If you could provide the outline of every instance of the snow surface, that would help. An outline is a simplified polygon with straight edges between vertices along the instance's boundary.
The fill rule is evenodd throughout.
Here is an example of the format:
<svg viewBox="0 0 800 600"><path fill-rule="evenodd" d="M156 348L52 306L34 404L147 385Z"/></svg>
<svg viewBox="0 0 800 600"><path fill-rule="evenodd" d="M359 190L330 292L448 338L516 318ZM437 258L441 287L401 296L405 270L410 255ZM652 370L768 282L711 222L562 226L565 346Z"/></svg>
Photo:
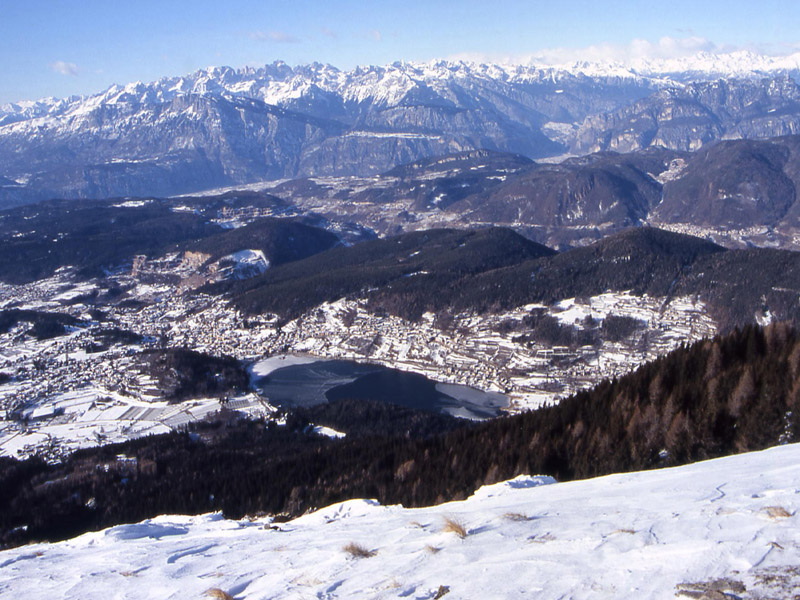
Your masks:
<svg viewBox="0 0 800 600"><path fill-rule="evenodd" d="M346 434L329 427L325 426L313 426L313 432L317 434L326 436L332 438L342 438L346 437Z"/></svg>
<svg viewBox="0 0 800 600"><path fill-rule="evenodd" d="M198 398L174 404L165 401L145 400L121 394L101 387L88 386L77 390L55 394L22 414L30 420L25 428L14 427L8 420L0 421L0 456L24 458L38 451L49 443L57 443L66 451L129 440L149 435L162 434L181 429L191 422L199 421L224 408L218 398ZM226 408L255 417L261 417L274 409L252 393L230 398ZM6 386L0 392L0 400L14 393L14 387Z"/></svg>
<svg viewBox="0 0 800 600"><path fill-rule="evenodd" d="M297 598L434 598L447 587L447 599L496 598L674 598L679 586L724 578L748 588L744 598L778 584L766 575L783 574L790 589L800 581L800 444L665 470L609 476L592 480L546 485L551 479L525 476L483 488L468 500L422 509L382 506L371 500L355 500L334 505L287 523L275 524L265 518L230 522L217 514L197 516L162 516L136 524L118 526L57 544L38 544L0 552L0 595L7 598L90 599L201 598L209 589L220 589L241 600ZM466 537L445 530L446 517L463 525ZM357 558L344 546L358 544L371 556ZM772 591L771 597L790 597L792 593Z"/></svg>
<svg viewBox="0 0 800 600"><path fill-rule="evenodd" d="M321 358L310 356L301 356L297 355L283 354L263 359L251 366L251 371L255 377L264 377L269 375L276 370L295 365L308 364L318 362Z"/></svg>
<svg viewBox="0 0 800 600"><path fill-rule="evenodd" d="M270 262L266 257L263 251L256 249L247 249L233 253L222 258L218 263L229 261L234 263L233 274L237 279L246 279L264 273L270 266Z"/></svg>

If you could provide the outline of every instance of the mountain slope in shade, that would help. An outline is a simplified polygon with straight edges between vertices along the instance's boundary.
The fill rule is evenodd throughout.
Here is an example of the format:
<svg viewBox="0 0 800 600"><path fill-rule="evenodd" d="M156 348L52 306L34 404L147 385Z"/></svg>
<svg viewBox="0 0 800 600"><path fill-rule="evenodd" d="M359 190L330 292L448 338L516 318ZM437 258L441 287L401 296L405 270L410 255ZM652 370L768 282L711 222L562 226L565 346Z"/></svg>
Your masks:
<svg viewBox="0 0 800 600"><path fill-rule="evenodd" d="M800 308L796 301L796 290L800 289L800 252L767 248L728 250L705 239L650 227L633 227L591 244L557 253L505 229L420 231L368 242L352 247L339 247L275 269L247 281L214 289L220 293L230 293L236 306L249 313L273 312L289 320L324 302L346 297L367 298L373 310L386 311L415 321L425 312L468 312L489 313L537 303L550 304L570 298L595 296L611 291L662 298L665 303L674 297L695 295L704 301L722 332L759 320L800 321Z"/></svg>
<svg viewBox="0 0 800 600"><path fill-rule="evenodd" d="M567 159L557 164L535 163L519 155L486 151L470 151L407 163L372 178L304 178L270 186L270 191L302 209L318 211L330 217L345 215L383 235L436 227L470 227L491 225L509 227L532 239L552 247L582 246L628 227L649 224L709 238L734 248L749 245L795 248L800 237L800 135L758 140L728 140L711 144L693 153L654 147L628 153L602 152Z"/></svg>
<svg viewBox="0 0 800 600"><path fill-rule="evenodd" d="M661 184L653 177L664 171L677 154L660 149L653 149L646 152L628 155L605 153L567 160L557 165L537 164L510 175L501 183L484 191L479 191L447 207L447 211L461 215L461 220L533 226L553 232L579 229L586 235L586 229L596 227L613 230L641 224L661 199Z"/></svg>
<svg viewBox="0 0 800 600"><path fill-rule="evenodd" d="M302 259L331 248L341 243L338 237L329 231L304 224L295 220L268 218L263 218L244 226L228 230L202 239L196 242L182 245L182 249L209 254L208 261L214 261L229 255L248 250L254 250L262 252L271 265L275 266L289 262Z"/></svg>
<svg viewBox="0 0 800 600"><path fill-rule="evenodd" d="M765 141L747 140L725 141L699 151L688 159L686 166L678 178L665 184L663 201L653 212L653 220L732 228L741 228L763 225L773 227L780 226L797 227L800 223L800 207L797 202L800 179L800 136L789 136Z"/></svg>
<svg viewBox="0 0 800 600"><path fill-rule="evenodd" d="M0 586L14 598L91 599L156 597L163 598L199 597L216 589L242 600L294 598L307 595L328 598L457 598L499 597L600 598L700 597L707 590L736 598L790 597L800 582L800 498L800 445L787 446L676 468L554 484L550 478L525 476L481 488L469 500L420 509L381 506L372 500L351 500L278 525L266 519L229 521L216 514L195 517L162 516L136 524L118 526L56 544L39 544L0 552Z"/></svg>
<svg viewBox="0 0 800 600"><path fill-rule="evenodd" d="M83 201L55 201L20 207L0 213L0 241L5 249L0 255L0 282L25 283L48 277L61 267L73 267L81 277L101 276L105 271L129 266L136 255L144 255L150 260L160 258L169 253L199 252L208 255L203 262L239 252L253 250L265 253L265 259L275 265L306 257L337 245L340 239L329 231L294 220L262 217L245 226L246 216L236 225L245 225L237 229L224 229L218 222L231 222L238 213L246 214L268 211L278 214L286 208L279 199L265 195L241 196L231 195L210 198L169 200L164 199Z"/></svg>
<svg viewBox="0 0 800 600"><path fill-rule="evenodd" d="M554 251L502 227L469 231L444 229L413 232L393 237L369 241L350 247L339 247L282 267L277 267L258 277L218 291L230 291L237 305L248 312L275 312L284 317L295 317L325 301L332 301L345 296L372 293L378 301L417 318L428 308L430 298L449 287L467 283L477 274L520 263L536 257L553 255Z"/></svg>
<svg viewBox="0 0 800 600"><path fill-rule="evenodd" d="M693 83L683 86L670 87L619 109L587 117L577 130L570 143L571 151L580 154L605 150L627 152L652 146L658 146L683 151L697 150L709 142L725 139L764 138L800 133L800 88L795 79L785 76L760 80L723 80Z"/></svg>

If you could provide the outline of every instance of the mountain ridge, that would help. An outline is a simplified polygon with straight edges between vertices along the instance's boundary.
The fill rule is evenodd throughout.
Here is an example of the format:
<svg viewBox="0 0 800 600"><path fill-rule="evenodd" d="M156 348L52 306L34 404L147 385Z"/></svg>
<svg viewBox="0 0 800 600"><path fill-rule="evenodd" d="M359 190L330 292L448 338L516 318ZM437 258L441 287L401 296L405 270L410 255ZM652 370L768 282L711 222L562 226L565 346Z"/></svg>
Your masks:
<svg viewBox="0 0 800 600"><path fill-rule="evenodd" d="M324 91L332 91L343 77L385 72L395 69L410 68L417 72L439 77L445 72L465 68L491 76L521 81L552 79L559 76L616 77L627 75L633 79L682 74L678 77L664 78L671 83L736 76L748 76L761 77L768 74L800 71L800 52L782 56L771 56L746 50L727 53L700 52L694 55L670 59L641 59L629 61L576 61L571 63L549 64L534 62L490 62L438 59L427 61L396 61L387 65L361 65L349 70L342 70L332 65L315 62L293 66L279 60L261 67L246 66L238 69L228 66L211 66L183 75L162 77L148 84L138 81L123 85L115 83L99 93L61 98L47 97L0 104L0 125L7 123L1 116L41 116L45 112L51 112L47 107L62 109L74 102L102 95L127 94L143 90L148 85L159 84L163 98L170 99L169 93L210 93L224 87L225 79L230 83L238 76L254 75L253 84L259 75L285 81L297 75L309 77L318 88ZM300 96L305 90L289 84L279 94L277 89L273 98ZM231 91L247 91L248 83L239 81ZM365 97L354 93L353 98ZM222 84L212 81L221 78Z"/></svg>
<svg viewBox="0 0 800 600"><path fill-rule="evenodd" d="M725 136L763 137L800 131L800 90L791 78L800 76L800 54L773 60L745 54L647 66L637 69L583 65L554 67L439 61L359 67L346 72L320 63L294 67L278 62L258 68L210 67L184 76L112 86L95 95L24 102L0 107L0 207L57 197L95 198L145 194L172 195L252 182L318 175L374 175L422 158L479 149L516 153L535 159L609 148L645 147L657 143L676 149L690 149ZM699 134L686 129L691 124L668 116L630 136L626 131L629 121L648 111L675 113L682 105L700 120ZM743 102L757 95L772 99L763 103L764 114L750 115L746 124L735 124ZM712 89L726 68L733 77L723 94L710 95L710 100L691 99L702 89ZM677 65L687 69L681 77L658 74Z"/></svg>

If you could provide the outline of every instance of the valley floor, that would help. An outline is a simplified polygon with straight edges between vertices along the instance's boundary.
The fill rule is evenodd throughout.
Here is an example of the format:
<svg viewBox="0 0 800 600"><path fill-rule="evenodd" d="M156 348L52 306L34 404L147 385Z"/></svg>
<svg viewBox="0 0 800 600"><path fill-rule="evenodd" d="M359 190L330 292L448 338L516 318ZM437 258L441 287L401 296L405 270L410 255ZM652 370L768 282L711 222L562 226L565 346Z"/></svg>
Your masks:
<svg viewBox="0 0 800 600"><path fill-rule="evenodd" d="M102 287L102 280L76 281L67 269L51 278L20 286L0 284L0 310L15 308L71 315L80 325L68 334L39 341L27 335L31 325L20 324L0 336L0 373L15 374L7 383L0 380L0 455L23 458L37 453L52 460L78 448L120 441L176 429L219 409L218 398L200 397L169 406L156 381L138 366L140 354L160 339L168 347L193 349L215 356L231 356L247 362L287 353L301 353L312 357L361 361L420 374L442 384L456 384L506 395L511 400L510 413L556 402L607 378L617 377L682 345L715 335L717 326L703 301L690 296L663 298L611 292L581 299L569 298L548 306L533 304L494 314L460 313L452 320L459 325L442 330L430 312L417 322L369 311L367 299L326 302L278 328L274 315L246 316L226 300L201 294L187 295L172 284L145 284L124 273L109 278L128 289L134 306L105 305L102 322L91 319L88 306L70 300ZM531 330L523 321L538 308L565 326L582 328L587 316L600 322L610 316L635 319L639 325L626 339L570 348L541 341L520 341L520 334ZM115 344L103 351L89 351L101 332L116 328L143 336L143 342ZM269 398L242 393L230 407L255 416L271 413ZM147 268L154 278L178 275L173 258L151 262Z"/></svg>
<svg viewBox="0 0 800 600"><path fill-rule="evenodd" d="M39 544L0 552L0 596L12 598L87 599L199 598L215 588L243 600L290 598L563 598L637 598L707 597L790 598L800 584L800 445L796 444L672 469L620 475L560 484L543 477L524 477L482 488L470 499L422 509L381 506L370 500L352 500L279 525L265 518L230 522L215 514L194 517L163 516L137 524L119 526L56 544Z"/></svg>

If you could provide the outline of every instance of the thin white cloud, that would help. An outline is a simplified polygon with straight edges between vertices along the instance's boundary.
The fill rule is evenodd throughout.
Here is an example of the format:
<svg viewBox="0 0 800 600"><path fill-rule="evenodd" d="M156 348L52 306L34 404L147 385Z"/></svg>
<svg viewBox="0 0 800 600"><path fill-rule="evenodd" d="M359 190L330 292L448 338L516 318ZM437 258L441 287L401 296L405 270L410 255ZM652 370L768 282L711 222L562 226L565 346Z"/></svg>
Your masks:
<svg viewBox="0 0 800 600"><path fill-rule="evenodd" d="M617 62L625 64L633 64L642 60L654 60L677 59L695 55L701 52L713 52L721 50L717 45L705 38L694 36L680 38L665 36L655 42L642 39L635 39L625 45L607 43L581 48L557 48L547 49L531 54L526 62L530 62L546 64L559 64L583 61L594 62Z"/></svg>
<svg viewBox="0 0 800 600"><path fill-rule="evenodd" d="M50 68L57 73L68 76L78 76L79 72L79 67L74 63L61 61L57 61L50 64Z"/></svg>
<svg viewBox="0 0 800 600"><path fill-rule="evenodd" d="M339 37L338 36L337 32L326 27L322 27L320 30L323 35L332 39L336 39Z"/></svg>
<svg viewBox="0 0 800 600"><path fill-rule="evenodd" d="M382 35L380 31L376 29L369 32L369 36L376 41L380 42L382 39Z"/></svg>
<svg viewBox="0 0 800 600"><path fill-rule="evenodd" d="M495 63L506 62L508 63L521 62L518 58L477 52L462 52L460 53L451 54L445 57L447 60L454 61L461 61L471 63Z"/></svg>
<svg viewBox="0 0 800 600"><path fill-rule="evenodd" d="M560 47L543 49L529 53L516 55L492 55L476 53L463 53L451 56L450 59L478 62L506 62L520 64L524 63L550 65L569 64L579 62L613 62L631 65L643 60L662 60L677 59L696 55L701 52L728 52L736 49L718 45L705 38L697 36L677 37L665 36L654 42L643 39L635 39L626 44L602 43L580 48Z"/></svg>
<svg viewBox="0 0 800 600"><path fill-rule="evenodd" d="M261 41L281 43L298 43L301 41L294 36L283 31L275 30L268 31L254 31L249 34L251 38L257 41Z"/></svg>

